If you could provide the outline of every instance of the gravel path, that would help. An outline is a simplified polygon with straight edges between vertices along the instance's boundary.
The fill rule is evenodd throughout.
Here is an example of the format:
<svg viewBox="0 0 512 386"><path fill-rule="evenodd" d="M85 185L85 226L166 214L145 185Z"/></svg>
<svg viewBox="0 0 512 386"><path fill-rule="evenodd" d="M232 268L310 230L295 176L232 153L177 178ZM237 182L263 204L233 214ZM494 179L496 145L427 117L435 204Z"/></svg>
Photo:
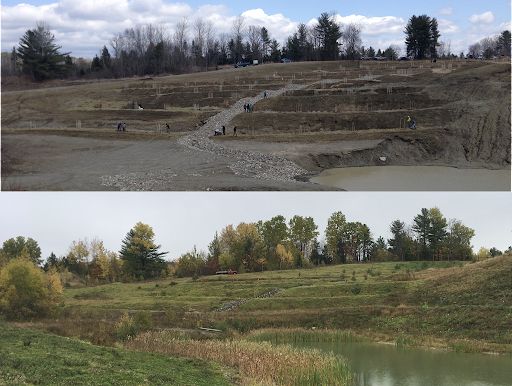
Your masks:
<svg viewBox="0 0 512 386"><path fill-rule="evenodd" d="M215 312L222 312L233 311L237 309L242 305L248 302L252 299L266 298L270 298L278 294L282 290L279 288L273 288L253 298L245 298L232 301L225 303L215 310Z"/></svg>
<svg viewBox="0 0 512 386"><path fill-rule="evenodd" d="M229 125L232 119L239 114L244 112L243 105L249 103L253 105L264 98L263 92L254 97L243 98L230 107L208 119L204 125L192 133L178 139L177 144L184 147L192 158L198 151L213 157L219 157L225 161L229 168L236 176L278 182L296 182L295 177L309 173L295 163L283 157L273 154L265 154L260 152L234 148L217 143L211 139L215 130ZM115 175L101 175L101 185L127 191L162 190L167 182L176 177L176 173L182 173L187 171L180 169L179 171L168 168L159 170L149 170L145 172L128 173ZM267 98L279 96L289 91L304 89L312 84L295 84L291 83L280 89L267 91ZM338 80L325 79L314 83L322 83L326 84L338 82Z"/></svg>
<svg viewBox="0 0 512 386"><path fill-rule="evenodd" d="M264 98L263 92L254 97L243 98L227 109L208 119L205 125L193 133L178 140L178 143L191 149L201 151L212 153L229 159L230 164L230 168L236 175L240 176L282 181L295 181L294 177L308 173L308 172L291 161L279 156L272 155L226 147L211 140L214 131L228 125L231 120L237 115L243 112L243 105L249 103L253 105ZM290 84L281 89L272 91L267 91L267 97L269 98L281 95L288 91L295 90L299 90L304 88L308 85Z"/></svg>

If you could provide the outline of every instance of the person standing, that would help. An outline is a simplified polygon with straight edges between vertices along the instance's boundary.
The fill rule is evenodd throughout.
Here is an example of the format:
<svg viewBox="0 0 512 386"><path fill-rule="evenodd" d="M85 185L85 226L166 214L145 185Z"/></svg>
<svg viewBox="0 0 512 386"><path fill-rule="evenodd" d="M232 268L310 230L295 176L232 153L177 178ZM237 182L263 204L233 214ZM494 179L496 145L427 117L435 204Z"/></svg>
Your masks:
<svg viewBox="0 0 512 386"><path fill-rule="evenodd" d="M225 126L222 126L222 131L224 137L226 134L226 130Z"/></svg>
<svg viewBox="0 0 512 386"><path fill-rule="evenodd" d="M236 138L237 134L237 128L238 127L234 126L233 131L233 136L235 136Z"/></svg>

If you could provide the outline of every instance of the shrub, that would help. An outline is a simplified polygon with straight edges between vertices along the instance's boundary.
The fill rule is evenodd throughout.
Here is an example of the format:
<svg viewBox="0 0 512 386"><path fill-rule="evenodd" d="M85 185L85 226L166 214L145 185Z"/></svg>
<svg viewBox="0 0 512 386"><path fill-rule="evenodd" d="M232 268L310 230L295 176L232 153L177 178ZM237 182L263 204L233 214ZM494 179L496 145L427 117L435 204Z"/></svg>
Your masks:
<svg viewBox="0 0 512 386"><path fill-rule="evenodd" d="M120 340L125 340L136 335L137 331L136 328L135 323L132 317L125 312L118 321L115 325L115 329L116 337Z"/></svg>
<svg viewBox="0 0 512 386"><path fill-rule="evenodd" d="M352 286L351 289L352 294L357 295L361 293L362 289L361 285L357 284L356 284Z"/></svg>
<svg viewBox="0 0 512 386"><path fill-rule="evenodd" d="M49 314L61 300L63 288L58 275L54 271L47 275L31 261L22 258L18 258L10 261L0 272L0 311L6 314L9 318L16 319L30 317L45 316Z"/></svg>
<svg viewBox="0 0 512 386"><path fill-rule="evenodd" d="M117 339L122 340L126 340L134 337L140 332L149 330L152 326L152 321L150 313L147 311L139 311L132 317L126 312L122 315L118 322L115 325L115 332Z"/></svg>

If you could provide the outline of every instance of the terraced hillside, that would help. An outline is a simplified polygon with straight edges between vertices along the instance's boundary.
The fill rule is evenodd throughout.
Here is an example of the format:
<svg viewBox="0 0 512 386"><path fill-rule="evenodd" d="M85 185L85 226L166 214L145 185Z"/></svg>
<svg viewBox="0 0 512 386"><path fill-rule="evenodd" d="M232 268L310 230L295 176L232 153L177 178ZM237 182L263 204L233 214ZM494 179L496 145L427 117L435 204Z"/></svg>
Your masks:
<svg viewBox="0 0 512 386"><path fill-rule="evenodd" d="M250 68L221 70L208 73L96 82L65 82L56 87L16 91L2 91L2 154L3 190L315 190L323 187L307 182L307 176L332 167L379 165L386 159L386 165L444 165L468 168L510 169L510 64L474 61L435 62L320 62L263 65ZM409 115L417 119L417 131L406 128L405 119ZM120 121L126 121L128 132L118 134L115 129ZM226 136L213 137L214 130L226 126ZM245 113L243 107L247 102L254 106L252 113Z"/></svg>
<svg viewBox="0 0 512 386"><path fill-rule="evenodd" d="M223 276L202 277L198 280L180 279L135 284L114 284L88 288L72 288L65 291L66 305L61 318L41 323L44 328L66 334L74 334L89 339L107 339L105 334L124 312L149 312L156 327L187 329L201 327L220 329L225 333L235 332L244 333L263 328L305 328L347 330L379 340L395 341L404 337L419 344L463 347L479 351L512 351L512 313L512 256L502 256L479 263L441 262L387 263L345 265L304 270L280 271Z"/></svg>

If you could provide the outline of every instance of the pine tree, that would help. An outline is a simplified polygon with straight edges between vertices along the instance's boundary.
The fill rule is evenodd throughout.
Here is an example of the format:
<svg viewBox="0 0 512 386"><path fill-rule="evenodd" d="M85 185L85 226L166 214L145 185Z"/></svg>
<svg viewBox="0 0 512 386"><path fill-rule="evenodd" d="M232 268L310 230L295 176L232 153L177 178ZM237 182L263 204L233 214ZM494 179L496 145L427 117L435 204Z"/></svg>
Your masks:
<svg viewBox="0 0 512 386"><path fill-rule="evenodd" d="M262 27L261 30L261 38L263 45L263 57L265 61L269 55L269 47L271 43L270 35L269 34L268 30L264 27Z"/></svg>
<svg viewBox="0 0 512 386"><path fill-rule="evenodd" d="M436 58L437 54L437 46L439 45L438 41L441 36L438 29L438 24L437 20L426 15L417 16L413 15L409 20L405 32L406 36L407 54L417 59L424 59L429 56L432 58Z"/></svg>
<svg viewBox="0 0 512 386"><path fill-rule="evenodd" d="M104 68L100 59L96 54L91 63L91 71L94 72L100 71Z"/></svg>
<svg viewBox="0 0 512 386"><path fill-rule="evenodd" d="M277 40L273 39L270 46L271 54L270 54L272 63L273 62L279 62L281 59L281 52L279 48L279 42L278 44Z"/></svg>
<svg viewBox="0 0 512 386"><path fill-rule="evenodd" d="M418 241L420 245L421 249L419 256L422 259L426 259L430 256L429 243L429 236L431 232L431 218L429 210L425 208L422 208L421 213L417 215L414 219L414 224L412 228L418 237Z"/></svg>
<svg viewBox="0 0 512 386"><path fill-rule="evenodd" d="M327 13L322 13L318 20L318 25L314 28L318 35L320 41L321 49L320 55L322 60L333 60L338 59L339 55L339 47L340 45L338 41L342 35L340 27L334 20L334 18Z"/></svg>
<svg viewBox="0 0 512 386"><path fill-rule="evenodd" d="M511 32L507 30L502 32L498 39L498 50L500 55L505 55L503 56L510 57L511 55Z"/></svg>
<svg viewBox="0 0 512 386"><path fill-rule="evenodd" d="M101 54L101 62L103 67L107 69L109 69L111 66L111 56L106 46L105 45L102 49Z"/></svg>
<svg viewBox="0 0 512 386"><path fill-rule="evenodd" d="M32 30L28 30L20 40L17 56L21 59L23 71L31 76L33 80L40 81L57 77L62 76L66 74L65 56L70 53L60 53L61 47L55 44L55 37L50 31L48 26L44 24L38 24L36 28Z"/></svg>
<svg viewBox="0 0 512 386"><path fill-rule="evenodd" d="M158 252L161 246L154 243L154 234L153 230L149 225L138 222L127 234L122 243L122 247L119 253L121 258L124 262L123 268L126 274L133 277L146 279L151 278L158 277L166 264L162 257L168 252Z"/></svg>

